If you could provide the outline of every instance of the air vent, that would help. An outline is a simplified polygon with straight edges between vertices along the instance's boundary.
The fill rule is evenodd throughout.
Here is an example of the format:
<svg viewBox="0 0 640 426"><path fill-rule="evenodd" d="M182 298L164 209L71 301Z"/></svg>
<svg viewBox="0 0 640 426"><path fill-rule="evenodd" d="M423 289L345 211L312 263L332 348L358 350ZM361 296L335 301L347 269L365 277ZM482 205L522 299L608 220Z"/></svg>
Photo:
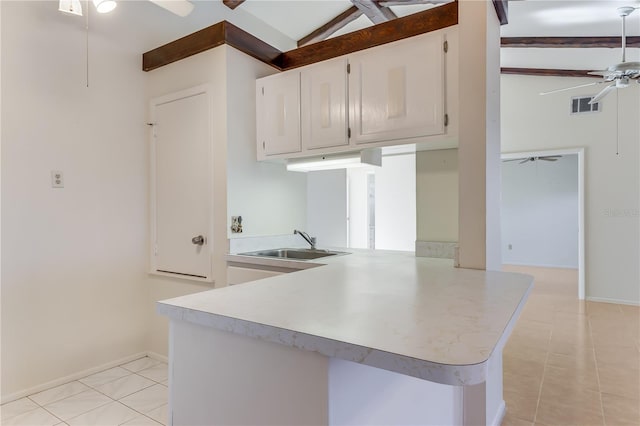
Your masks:
<svg viewBox="0 0 640 426"><path fill-rule="evenodd" d="M576 97L571 99L571 113L574 114L590 113L595 112L600 112L600 101L593 104L588 104L594 97Z"/></svg>

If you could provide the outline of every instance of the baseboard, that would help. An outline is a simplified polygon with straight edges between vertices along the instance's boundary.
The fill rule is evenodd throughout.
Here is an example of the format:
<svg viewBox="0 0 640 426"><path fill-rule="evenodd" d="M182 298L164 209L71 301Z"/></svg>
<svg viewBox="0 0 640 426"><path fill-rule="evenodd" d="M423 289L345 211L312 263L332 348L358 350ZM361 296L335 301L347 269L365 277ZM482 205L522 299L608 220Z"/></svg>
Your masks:
<svg viewBox="0 0 640 426"><path fill-rule="evenodd" d="M506 405L504 400L502 400L494 418L492 422L488 424L494 426L500 426L503 420L506 413Z"/></svg>
<svg viewBox="0 0 640 426"><path fill-rule="evenodd" d="M632 301L616 299L607 298L593 297L587 297L586 299L587 301L598 302L606 303L619 304L635 306L640 306L640 302L638 301Z"/></svg>
<svg viewBox="0 0 640 426"><path fill-rule="evenodd" d="M160 360L162 360L163 356L156 354L153 356L148 352L143 352L132 355L88 369L63 377L8 395L3 395L0 399L0 403L3 404L61 385L80 379L89 375L93 374L130 362L148 355L153 358Z"/></svg>
<svg viewBox="0 0 640 426"><path fill-rule="evenodd" d="M568 266L556 265L532 264L530 263L508 262L505 262L504 261L503 266L515 266L536 267L554 269L567 269L576 270L580 269L576 266L574 266L566 265Z"/></svg>
<svg viewBox="0 0 640 426"><path fill-rule="evenodd" d="M153 359L167 363L168 363L168 357L151 351L147 351L147 356Z"/></svg>

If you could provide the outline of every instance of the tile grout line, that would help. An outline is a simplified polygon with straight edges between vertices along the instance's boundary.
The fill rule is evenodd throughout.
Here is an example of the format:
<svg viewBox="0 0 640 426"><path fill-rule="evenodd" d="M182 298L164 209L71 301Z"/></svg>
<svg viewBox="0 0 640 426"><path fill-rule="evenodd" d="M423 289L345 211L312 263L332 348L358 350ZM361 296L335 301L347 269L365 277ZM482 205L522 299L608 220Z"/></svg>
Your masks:
<svg viewBox="0 0 640 426"><path fill-rule="evenodd" d="M587 317L589 328L589 333L591 340L592 345L593 357L595 365L596 378L598 386L598 395L600 403L600 407L602 416L602 422L603 426L606 426L607 422L605 417L603 400L602 399L602 389L600 383L598 362L597 361L597 357L595 349L595 343L593 337L593 330L591 322L591 317L587 312ZM620 308L618 308L620 311L621 312Z"/></svg>
<svg viewBox="0 0 640 426"><path fill-rule="evenodd" d="M535 425L540 404L542 391L544 380L546 374L547 366L548 361L550 352L550 344L553 333L553 325L548 336L547 348L545 356L545 361L543 365L543 371L541 381L539 388L537 401L532 424Z"/></svg>

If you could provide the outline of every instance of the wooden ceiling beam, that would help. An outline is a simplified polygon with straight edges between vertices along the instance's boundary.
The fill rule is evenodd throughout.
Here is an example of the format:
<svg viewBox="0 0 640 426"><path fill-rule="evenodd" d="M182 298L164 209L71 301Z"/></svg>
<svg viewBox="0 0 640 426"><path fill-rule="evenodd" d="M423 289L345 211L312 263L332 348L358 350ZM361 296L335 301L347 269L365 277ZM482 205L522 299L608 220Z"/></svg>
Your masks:
<svg viewBox="0 0 640 426"><path fill-rule="evenodd" d="M351 7L325 24L304 37L297 42L297 46L300 47L313 43L325 40L333 34L361 16L363 12L355 6L351 6Z"/></svg>
<svg viewBox="0 0 640 426"><path fill-rule="evenodd" d="M223 4L233 10L234 9L236 8L246 0L223 0Z"/></svg>
<svg viewBox="0 0 640 426"><path fill-rule="evenodd" d="M578 70L556 69L523 68L515 68L503 67L501 70L501 74L523 75L534 76L545 76L568 77L585 77L602 79L602 77L588 74L589 70Z"/></svg>
<svg viewBox="0 0 640 426"><path fill-rule="evenodd" d="M216 47L223 44L227 44L259 60L280 70L279 64L280 56L282 52L243 30L226 21L223 21L157 48L143 54L143 71L149 71Z"/></svg>
<svg viewBox="0 0 640 426"><path fill-rule="evenodd" d="M279 64L284 69L291 69L356 52L362 50L452 26L458 24L458 2L452 2L443 5L357 31L337 37L282 53Z"/></svg>
<svg viewBox="0 0 640 426"><path fill-rule="evenodd" d="M449 27L458 24L458 2L452 2L431 9L330 39L295 49L284 53L243 30L225 21L221 22L152 50L143 54L143 71L150 71L223 44L227 44L279 70L287 70L341 56L380 45Z"/></svg>
<svg viewBox="0 0 640 426"><path fill-rule="evenodd" d="M379 5L377 1L373 0L351 0L355 7L362 11L372 23L377 24L383 23L398 18L393 11L387 7Z"/></svg>
<svg viewBox="0 0 640 426"><path fill-rule="evenodd" d="M503 25L508 24L508 0L493 0L493 4L497 14L500 24Z"/></svg>
<svg viewBox="0 0 640 426"><path fill-rule="evenodd" d="M621 48L621 37L617 36L606 36L604 37L503 37L501 40L501 47L514 48L608 48ZM627 47L640 47L640 36L627 36Z"/></svg>
<svg viewBox="0 0 640 426"><path fill-rule="evenodd" d="M428 4L437 5L451 2L453 0L380 0L376 2L381 6L402 6L407 5Z"/></svg>

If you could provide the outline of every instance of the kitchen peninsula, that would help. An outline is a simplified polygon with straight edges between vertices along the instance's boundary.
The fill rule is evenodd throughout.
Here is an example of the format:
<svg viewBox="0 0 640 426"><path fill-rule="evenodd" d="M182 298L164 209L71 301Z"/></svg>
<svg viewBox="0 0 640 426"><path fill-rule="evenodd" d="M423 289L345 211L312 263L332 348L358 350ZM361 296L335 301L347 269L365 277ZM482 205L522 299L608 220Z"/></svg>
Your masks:
<svg viewBox="0 0 640 426"><path fill-rule="evenodd" d="M505 409L502 397L502 350L532 287L532 278L526 275L454 268L450 260L420 258L405 252L351 250L351 254L309 261L323 266L247 283L158 302L158 312L170 318L170 418L174 424L338 424L500 424ZM229 255L228 260L251 262L250 256Z"/></svg>

